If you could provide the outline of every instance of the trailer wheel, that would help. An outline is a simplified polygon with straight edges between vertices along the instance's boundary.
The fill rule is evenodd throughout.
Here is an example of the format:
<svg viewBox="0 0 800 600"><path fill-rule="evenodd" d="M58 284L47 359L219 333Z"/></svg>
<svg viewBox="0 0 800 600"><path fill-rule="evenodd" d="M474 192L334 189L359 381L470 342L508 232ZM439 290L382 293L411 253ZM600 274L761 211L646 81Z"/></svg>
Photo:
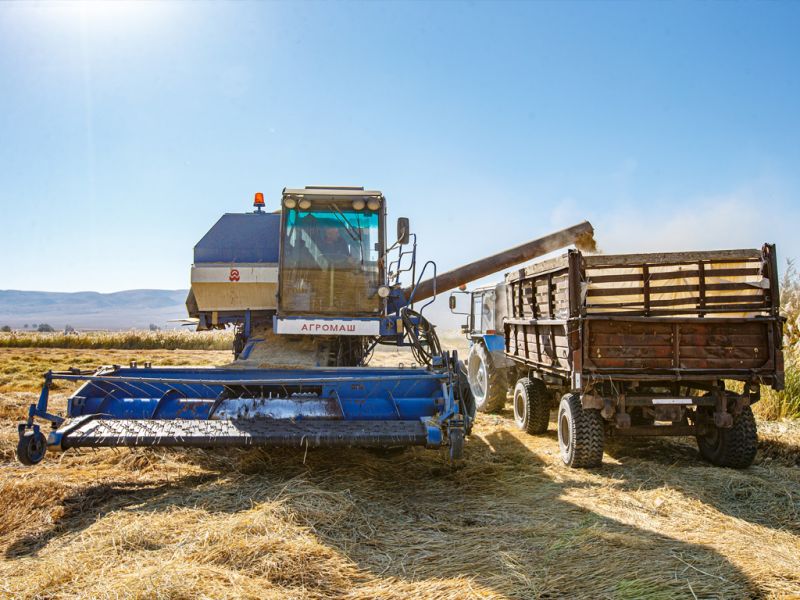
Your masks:
<svg viewBox="0 0 800 600"><path fill-rule="evenodd" d="M505 405L508 385L505 369L496 369L490 354L482 342L474 343L470 351L467 363L467 371L470 388L472 392L477 410L481 412L497 412L503 409Z"/></svg>
<svg viewBox="0 0 800 600"><path fill-rule="evenodd" d="M565 394L560 401L558 416L558 437L561 456L564 463L573 468L586 468L599 466L602 462L604 442L604 423L599 410L583 408L578 394Z"/></svg>
<svg viewBox="0 0 800 600"><path fill-rule="evenodd" d="M548 427L550 412L549 394L544 382L539 379L530 379L526 377L518 380L514 390L513 403L515 423L520 429L534 435L545 433Z"/></svg>
<svg viewBox="0 0 800 600"><path fill-rule="evenodd" d="M757 449L757 426L751 408L747 405L738 416L734 417L734 422L732 428L719 428L710 424L707 433L702 436L697 436L697 444L702 457L717 466L741 469L751 465L756 455Z"/></svg>
<svg viewBox="0 0 800 600"><path fill-rule="evenodd" d="M19 440L17 447L17 457L20 463L27 466L35 465L42 461L45 455L47 447L45 436L41 432L25 431Z"/></svg>

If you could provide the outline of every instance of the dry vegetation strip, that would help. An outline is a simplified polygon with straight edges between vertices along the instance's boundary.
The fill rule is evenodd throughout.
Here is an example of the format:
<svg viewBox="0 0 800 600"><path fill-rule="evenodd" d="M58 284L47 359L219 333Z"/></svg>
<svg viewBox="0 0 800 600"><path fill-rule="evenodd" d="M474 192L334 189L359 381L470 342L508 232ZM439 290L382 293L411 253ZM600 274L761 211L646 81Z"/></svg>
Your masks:
<svg viewBox="0 0 800 600"><path fill-rule="evenodd" d="M21 391L37 391L41 388L44 373L49 370L64 370L74 367L84 369L92 369L102 365L127 365L134 360L140 365L149 360L155 365L166 366L177 365L217 365L232 361L232 354L229 349L216 351L204 352L185 350L112 350L29 348L0 348L0 392ZM68 383L58 381L54 383L55 391L67 389Z"/></svg>
<svg viewBox="0 0 800 600"><path fill-rule="evenodd" d="M32 377L10 376L0 400L0 597L18 598L223 598L394 598L535 597L622 598L751 598L800 594L800 427L790 422L762 424L763 442L755 465L743 473L715 468L700 462L690 441L654 440L610 445L603 468L595 472L571 470L560 464L554 434L535 437L516 432L508 415L480 418L462 469L450 470L441 454L420 449L385 458L362 451L312 452L233 450L224 452L102 450L50 455L37 469L14 464L15 424L35 396ZM7 373L12 356L35 371L54 362L123 363L131 358L172 364L227 362L231 354L194 352L135 353L111 351L5 350L0 353L0 369ZM66 389L56 397L62 407Z"/></svg>
<svg viewBox="0 0 800 600"><path fill-rule="evenodd" d="M147 331L138 330L123 331L64 333L43 333L18 331L9 333L0 333L0 348L54 348L77 349L121 349L134 350L138 349L167 350L229 350L232 344L233 334L231 330L224 330L197 332L188 330Z"/></svg>

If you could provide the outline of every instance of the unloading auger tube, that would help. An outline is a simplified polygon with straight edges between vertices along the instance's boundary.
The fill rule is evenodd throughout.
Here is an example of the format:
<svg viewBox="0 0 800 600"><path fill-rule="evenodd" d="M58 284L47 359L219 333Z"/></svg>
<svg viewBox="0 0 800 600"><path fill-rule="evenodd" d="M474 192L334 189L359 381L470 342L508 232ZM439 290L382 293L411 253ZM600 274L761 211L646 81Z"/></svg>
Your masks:
<svg viewBox="0 0 800 600"><path fill-rule="evenodd" d="M423 301L436 295L517 265L584 240L591 240L594 232L591 222L586 221L484 258L459 267L427 280L421 282L415 287L409 287L402 290L407 300L415 302Z"/></svg>

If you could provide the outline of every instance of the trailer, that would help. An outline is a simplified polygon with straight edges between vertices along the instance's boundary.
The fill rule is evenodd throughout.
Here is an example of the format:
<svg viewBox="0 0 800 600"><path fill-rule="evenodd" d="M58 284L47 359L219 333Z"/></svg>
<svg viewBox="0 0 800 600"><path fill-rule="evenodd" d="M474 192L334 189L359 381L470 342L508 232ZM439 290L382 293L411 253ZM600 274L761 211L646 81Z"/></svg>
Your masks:
<svg viewBox="0 0 800 600"><path fill-rule="evenodd" d="M576 250L505 275L506 317L497 337L501 337L505 356L511 361L504 378L513 385L514 416L518 426L532 434L543 433L548 428L550 409L557 406L558 440L563 461L573 467L593 467L601 464L606 436L695 436L701 456L717 466L743 468L751 465L757 450L757 431L751 405L759 400L761 384L783 390L782 327L775 246L768 244L761 249L615 255L588 255Z"/></svg>

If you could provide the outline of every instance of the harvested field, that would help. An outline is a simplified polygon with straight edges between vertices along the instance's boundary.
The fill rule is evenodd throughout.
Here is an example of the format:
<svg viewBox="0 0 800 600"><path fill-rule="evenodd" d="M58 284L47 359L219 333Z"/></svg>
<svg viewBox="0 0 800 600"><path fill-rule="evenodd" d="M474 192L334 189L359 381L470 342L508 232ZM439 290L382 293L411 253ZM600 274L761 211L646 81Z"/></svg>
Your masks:
<svg viewBox="0 0 800 600"><path fill-rule="evenodd" d="M380 456L364 451L228 451L102 450L50 455L37 468L23 468L14 462L15 425L35 396L39 381L32 374L52 367L83 366L152 359L155 364L223 364L231 360L228 352L1 349L0 360L0 597L17 598L210 598L233 597L264 598L538 598L739 598L800 596L800 422L761 422L762 439L756 465L745 471L718 469L699 461L693 441L655 439L609 444L604 466L596 471L569 470L560 461L554 432L534 438L516 430L509 414L481 417L466 447L464 466L452 471L442 453L415 449L399 455ZM409 362L404 354L382 350L375 362ZM60 407L69 390L55 392Z"/></svg>

